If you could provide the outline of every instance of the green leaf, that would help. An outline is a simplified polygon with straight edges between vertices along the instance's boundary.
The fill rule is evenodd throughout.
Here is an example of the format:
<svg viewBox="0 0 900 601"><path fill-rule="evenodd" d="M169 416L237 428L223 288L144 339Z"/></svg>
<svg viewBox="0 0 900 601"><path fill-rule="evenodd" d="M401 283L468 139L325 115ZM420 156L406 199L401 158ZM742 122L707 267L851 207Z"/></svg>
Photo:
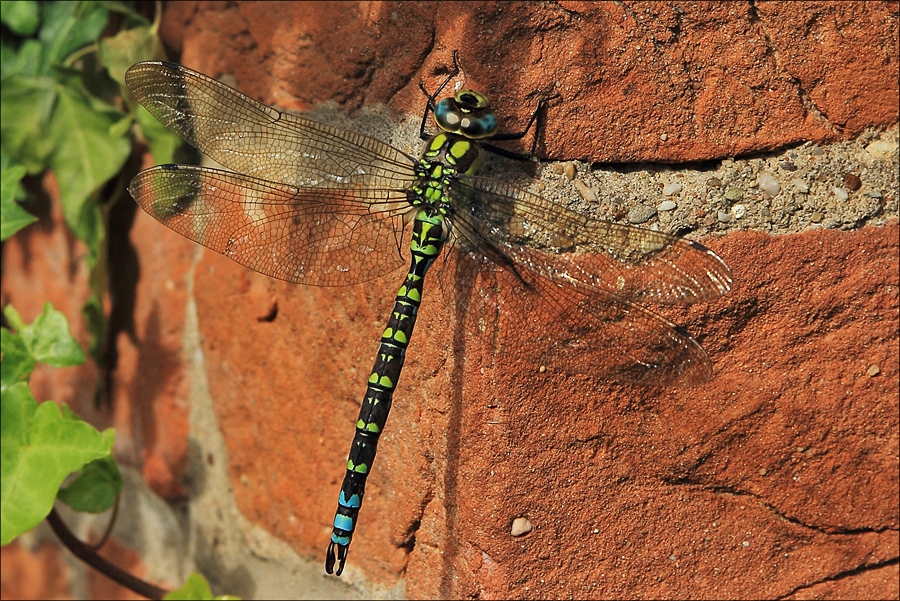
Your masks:
<svg viewBox="0 0 900 601"><path fill-rule="evenodd" d="M0 354L2 358L0 362L0 392L20 382L26 382L34 368L36 363L33 356L30 352L21 336L3 327L0 331Z"/></svg>
<svg viewBox="0 0 900 601"><path fill-rule="evenodd" d="M24 166L30 174L38 174L45 170L55 141L45 134L52 116L57 97L56 81L49 77L38 77L22 75L14 75L3 80L3 84L0 88L0 143L4 152L10 156L13 162Z"/></svg>
<svg viewBox="0 0 900 601"><path fill-rule="evenodd" d="M50 2L42 5L44 21L39 36L45 47L41 74L49 73L52 67L63 64L66 58L72 53L97 39L106 26L108 18L108 9L101 2Z"/></svg>
<svg viewBox="0 0 900 601"><path fill-rule="evenodd" d="M134 120L130 115L126 115L121 119L112 125L109 132L113 138L124 137L128 134Z"/></svg>
<svg viewBox="0 0 900 601"><path fill-rule="evenodd" d="M104 232L102 215L94 202L89 202L90 198L101 186L118 173L130 153L131 144L126 135L112 136L110 130L125 115L97 99L89 97L72 77L57 88L59 96L47 132L48 137L53 140L55 147L49 162L59 181L61 200L66 221L77 237L87 243L91 252L88 262L93 268L99 255Z"/></svg>
<svg viewBox="0 0 900 601"><path fill-rule="evenodd" d="M172 591L162 598L166 600L199 600L203 601L218 600L239 600L240 597L229 595L212 596L213 595L208 583L202 575L195 573L191 573L188 577L184 585L178 589Z"/></svg>
<svg viewBox="0 0 900 601"><path fill-rule="evenodd" d="M181 140L147 111L143 106L138 105L135 115L137 121L141 127L142 134L146 138L152 154L156 163L161 164L174 162L175 151L183 144Z"/></svg>
<svg viewBox="0 0 900 601"><path fill-rule="evenodd" d="M32 529L49 514L61 482L72 472L78 470L91 461L110 455L111 447L108 438L86 423L64 418L55 402L36 403L26 383L18 383L0 392L0 437L2 441L0 456L0 544L6 545L17 536Z"/></svg>
<svg viewBox="0 0 900 601"><path fill-rule="evenodd" d="M134 63L149 60L162 60L166 58L161 42L151 26L143 26L121 31L114 36L102 39L98 42L100 62L108 71L112 79L124 85L124 72Z"/></svg>
<svg viewBox="0 0 900 601"><path fill-rule="evenodd" d="M44 305L44 311L31 325L26 327L22 333L27 345L37 361L56 367L65 367L83 364L85 357L82 349L70 334L69 325L65 315L53 308L49 302Z"/></svg>
<svg viewBox="0 0 900 601"><path fill-rule="evenodd" d="M19 332L26 327L26 325L20 315L11 303L4 308L3 312L13 329Z"/></svg>
<svg viewBox="0 0 900 601"><path fill-rule="evenodd" d="M102 368L106 366L105 351L106 353L105 342L108 330L108 321L97 292L91 295L82 308L82 315L84 319L86 327L91 336L91 341L89 352L95 363ZM92 281L103 264L102 262L92 271Z"/></svg>
<svg viewBox="0 0 900 601"><path fill-rule="evenodd" d="M16 1L14 2L4 2L0 3L0 21L12 30L15 34L25 37L33 35L36 31L40 22L40 18L38 2L32 1Z"/></svg>
<svg viewBox="0 0 900 601"><path fill-rule="evenodd" d="M22 325L21 319L12 307L8 306L4 311L7 317L21 336L27 349L37 361L57 367L64 367L83 364L85 357L83 351L71 335L66 317L60 312L54 309L50 303L45 303L44 312L29 325Z"/></svg>
<svg viewBox="0 0 900 601"><path fill-rule="evenodd" d="M24 210L15 200L16 192L19 187L19 183L26 173L26 169L19 165L3 170L0 176L0 241L6 240L20 230L36 221L38 218Z"/></svg>
<svg viewBox="0 0 900 601"><path fill-rule="evenodd" d="M4 45L4 54L2 58L2 77L4 80L9 77L18 74L33 76L37 76L41 67L42 58L44 47L37 39L28 39L23 41L17 50Z"/></svg>
<svg viewBox="0 0 900 601"><path fill-rule="evenodd" d="M184 585L178 589L172 591L164 596L164 600L199 600L210 601L214 598L208 583L202 575L195 573L191 573L188 577Z"/></svg>
<svg viewBox="0 0 900 601"><path fill-rule="evenodd" d="M107 69L113 79L119 82L124 94L128 100L129 106L136 107L135 117L157 163L169 163L174 161L174 153L183 142L134 100L124 83L124 75L127 68L140 61L166 59L165 52L153 26L143 26L121 32L114 37L101 39L99 43L99 54L101 62Z"/></svg>
<svg viewBox="0 0 900 601"><path fill-rule="evenodd" d="M117 466L111 457L104 457L87 464L76 479L67 487L60 489L57 497L75 510L90 513L100 513L106 511L112 507L123 486L123 479Z"/></svg>

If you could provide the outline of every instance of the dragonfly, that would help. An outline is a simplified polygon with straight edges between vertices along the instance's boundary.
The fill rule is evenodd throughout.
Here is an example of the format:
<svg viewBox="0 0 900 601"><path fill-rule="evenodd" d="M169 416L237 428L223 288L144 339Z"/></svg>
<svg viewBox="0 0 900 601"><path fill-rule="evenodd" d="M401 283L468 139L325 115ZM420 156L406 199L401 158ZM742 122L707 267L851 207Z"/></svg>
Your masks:
<svg viewBox="0 0 900 601"><path fill-rule="evenodd" d="M365 283L408 265L383 332L357 420L325 560L326 573L342 575L379 440L386 423L420 306L425 276L445 246L463 268L438 271L442 282L450 271L474 287L489 283L497 293L495 308L521 326L507 352L534 364L651 386L699 386L712 376L712 362L696 340L684 330L641 304L680 305L714 300L732 287L731 269L714 252L695 242L666 233L598 219L567 208L507 182L477 174L485 150L516 159L518 154L492 144L524 137L541 109L541 102L522 132L499 134L497 116L486 95L466 88L438 101L439 93L460 72L455 51L452 69L434 93L428 95L419 133L425 148L417 158L375 138L273 109L205 75L171 62L140 62L129 68L124 79L133 96L166 127L228 170L165 163L137 174L128 189L141 208L169 228L260 273L289 282L318 286L345 286ZM425 133L430 115L437 134ZM473 301L470 313L485 305Z"/></svg>

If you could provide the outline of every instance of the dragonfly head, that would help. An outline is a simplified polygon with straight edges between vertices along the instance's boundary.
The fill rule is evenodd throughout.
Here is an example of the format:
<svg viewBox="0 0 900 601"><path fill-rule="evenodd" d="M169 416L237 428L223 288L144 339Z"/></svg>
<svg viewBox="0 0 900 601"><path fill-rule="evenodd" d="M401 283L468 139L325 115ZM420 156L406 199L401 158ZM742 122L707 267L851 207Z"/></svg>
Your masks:
<svg viewBox="0 0 900 601"><path fill-rule="evenodd" d="M498 126L497 119L488 99L485 95L473 90L464 89L459 91L451 98L446 98L440 101L435 108L434 113L435 122L441 129L447 132L461 135L470 139L478 139L489 138L495 134Z"/></svg>

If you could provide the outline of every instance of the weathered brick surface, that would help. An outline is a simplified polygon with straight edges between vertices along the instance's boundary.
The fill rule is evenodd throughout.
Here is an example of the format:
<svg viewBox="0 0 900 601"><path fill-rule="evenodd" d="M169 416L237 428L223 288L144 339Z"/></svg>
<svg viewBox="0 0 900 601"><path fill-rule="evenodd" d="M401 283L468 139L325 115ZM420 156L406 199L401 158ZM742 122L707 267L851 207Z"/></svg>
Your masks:
<svg viewBox="0 0 900 601"><path fill-rule="evenodd" d="M714 381L695 390L645 389L536 369L497 352L484 334L461 330L450 290L431 280L350 554L351 576L359 587L404 585L409 597L871 597L896 598L898 587L898 228L895 214L860 229L808 231L781 237L745 231L703 240L734 268L736 288L719 302L667 314L699 338L717 366ZM345 111L383 102L402 115L421 112L420 80L436 81L452 50L459 49L466 85L487 91L511 123L524 122L538 94L556 93L541 140L541 157L621 162L710 160L779 148L808 139L824 144L897 123L897 3L390 4L185 3L171 3L163 25L165 40L185 65L231 82L262 101L293 110L336 99ZM234 499L242 516L317 563L322 562L357 407L400 274L355 287L321 290L272 281L186 241L138 211L130 231L131 248L110 251L131 275L113 283L131 311L115 342L119 351L111 409L93 412L95 366L35 378L40 397L69 401L100 426L116 426L120 461L141 471L147 486L176 505L205 491L204 469L226 465ZM62 231L55 211L4 246L3 293L30 321L46 299L65 311L86 343L79 313L87 287L78 246ZM195 305L205 376L228 456L191 454L190 407L188 366L198 364L183 344ZM209 576L244 596L260 590L261 575L240 577L217 559L219 537L199 542ZM535 529L520 539L508 535L515 517L528 517ZM308 590L285 570L285 587ZM883 205L896 207L897 190L887 190Z"/></svg>

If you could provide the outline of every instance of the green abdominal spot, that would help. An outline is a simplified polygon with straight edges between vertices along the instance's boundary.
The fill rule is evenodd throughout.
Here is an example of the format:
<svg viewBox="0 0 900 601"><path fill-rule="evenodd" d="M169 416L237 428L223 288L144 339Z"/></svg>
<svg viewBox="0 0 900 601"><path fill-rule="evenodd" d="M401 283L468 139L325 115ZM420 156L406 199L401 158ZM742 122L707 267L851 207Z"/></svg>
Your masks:
<svg viewBox="0 0 900 601"><path fill-rule="evenodd" d="M355 465L352 460L348 460L347 466L347 470L352 472L364 474L368 473L368 465L364 464Z"/></svg>

